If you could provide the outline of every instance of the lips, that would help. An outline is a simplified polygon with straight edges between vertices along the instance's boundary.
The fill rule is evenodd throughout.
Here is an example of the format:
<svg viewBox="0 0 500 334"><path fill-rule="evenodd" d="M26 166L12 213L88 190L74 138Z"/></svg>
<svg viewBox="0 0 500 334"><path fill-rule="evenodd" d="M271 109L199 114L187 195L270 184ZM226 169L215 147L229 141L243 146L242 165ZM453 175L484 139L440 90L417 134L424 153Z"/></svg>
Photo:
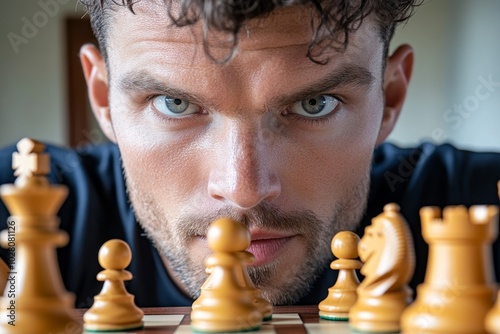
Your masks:
<svg viewBox="0 0 500 334"><path fill-rule="evenodd" d="M259 232L251 233L252 239L250 246L246 250L253 254L255 258L254 262L250 265L255 266L271 262L280 256L285 251L289 244L297 235L285 235ZM197 235L196 239L202 243L204 249L207 247L207 241L205 236Z"/></svg>
<svg viewBox="0 0 500 334"><path fill-rule="evenodd" d="M255 262L251 265L259 265L270 262L277 258L285 250L287 245L293 237L291 236L276 237L268 236L252 236L252 241L250 247L246 250L252 253L255 257Z"/></svg>

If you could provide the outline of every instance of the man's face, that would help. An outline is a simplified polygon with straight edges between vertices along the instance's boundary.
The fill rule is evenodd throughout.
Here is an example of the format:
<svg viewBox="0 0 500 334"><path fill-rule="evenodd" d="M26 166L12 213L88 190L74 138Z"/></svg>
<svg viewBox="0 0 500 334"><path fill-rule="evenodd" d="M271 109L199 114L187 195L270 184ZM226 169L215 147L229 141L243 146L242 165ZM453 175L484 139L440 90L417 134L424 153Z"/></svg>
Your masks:
<svg viewBox="0 0 500 334"><path fill-rule="evenodd" d="M372 154L378 138L384 107L382 83L383 46L374 23L368 18L358 31L350 35L349 44L344 52L329 51L322 55L331 58L325 66L306 59L307 45L312 37L307 9L297 7L281 10L267 18L250 22L243 28L237 52L228 63L221 65L210 60L203 51L199 27L177 28L172 26L166 11L159 5L140 2L135 6L136 16L123 8L113 11L108 38L109 70L109 107L114 139L120 147L130 195L137 217L164 257L167 268L180 282L181 288L195 297L206 276L203 261L210 252L204 236L210 223L219 216L230 216L248 225L253 238L249 250L257 257L249 272L268 299L277 304L294 302L306 293L315 276L327 266L331 257L330 242L336 231L355 228L365 208ZM222 59L228 52L227 48L213 46L210 52Z"/></svg>

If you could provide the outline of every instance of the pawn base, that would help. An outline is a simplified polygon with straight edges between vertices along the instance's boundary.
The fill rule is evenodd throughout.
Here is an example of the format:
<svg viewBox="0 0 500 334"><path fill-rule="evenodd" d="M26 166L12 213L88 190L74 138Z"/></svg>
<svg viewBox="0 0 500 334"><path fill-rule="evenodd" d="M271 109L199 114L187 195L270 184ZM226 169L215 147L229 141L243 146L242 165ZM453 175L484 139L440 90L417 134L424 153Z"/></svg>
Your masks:
<svg viewBox="0 0 500 334"><path fill-rule="evenodd" d="M202 329L201 329L194 326L191 327L193 331L193 332L198 333L226 333L230 332L234 333L243 332L251 332L260 330L260 326L255 327L243 328L239 328L235 330L215 329L206 328Z"/></svg>
<svg viewBox="0 0 500 334"><path fill-rule="evenodd" d="M349 319L348 313L332 313L321 311L319 313L319 317L322 319L332 321L348 321Z"/></svg>
<svg viewBox="0 0 500 334"><path fill-rule="evenodd" d="M271 315L265 316L263 317L263 321L271 321L272 319L272 313Z"/></svg>
<svg viewBox="0 0 500 334"><path fill-rule="evenodd" d="M253 304L247 300L234 298L222 297L213 291L204 291L205 295L201 296L198 300L198 306L191 313L191 327L195 332L204 333L241 332L245 332L257 330L261 327L263 316Z"/></svg>

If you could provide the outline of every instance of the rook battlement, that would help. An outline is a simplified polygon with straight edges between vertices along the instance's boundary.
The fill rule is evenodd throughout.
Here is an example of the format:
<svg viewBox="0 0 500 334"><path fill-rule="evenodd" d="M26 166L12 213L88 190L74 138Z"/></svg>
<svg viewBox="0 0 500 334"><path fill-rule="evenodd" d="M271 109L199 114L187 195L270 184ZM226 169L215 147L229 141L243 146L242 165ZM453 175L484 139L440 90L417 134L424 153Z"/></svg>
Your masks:
<svg viewBox="0 0 500 334"><path fill-rule="evenodd" d="M422 233L425 240L429 243L438 240L461 240L462 243L464 240L491 241L497 238L498 230L498 206L477 205L479 206L473 206L468 209L464 206L451 206L445 207L443 211L437 207L425 207L420 210L420 215L422 223Z"/></svg>

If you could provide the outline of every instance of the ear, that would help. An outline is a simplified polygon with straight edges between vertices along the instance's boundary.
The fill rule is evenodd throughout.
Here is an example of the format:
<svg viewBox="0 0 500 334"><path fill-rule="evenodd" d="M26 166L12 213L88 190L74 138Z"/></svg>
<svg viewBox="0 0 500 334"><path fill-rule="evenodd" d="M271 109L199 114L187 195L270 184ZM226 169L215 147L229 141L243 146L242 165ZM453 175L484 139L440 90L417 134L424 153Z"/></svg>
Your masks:
<svg viewBox="0 0 500 334"><path fill-rule="evenodd" d="M396 49L392 55L387 59L384 77L384 86L385 104L383 117L377 141L377 145L381 144L389 135L392 131L396 123L402 109L405 99L413 68L414 52L412 48L408 45L402 45Z"/></svg>
<svg viewBox="0 0 500 334"><path fill-rule="evenodd" d="M87 84L90 103L94 114L103 132L112 142L116 142L114 131L112 125L108 98L109 86L105 61L97 47L91 44L84 44L80 50L80 58L82 65L84 74Z"/></svg>

